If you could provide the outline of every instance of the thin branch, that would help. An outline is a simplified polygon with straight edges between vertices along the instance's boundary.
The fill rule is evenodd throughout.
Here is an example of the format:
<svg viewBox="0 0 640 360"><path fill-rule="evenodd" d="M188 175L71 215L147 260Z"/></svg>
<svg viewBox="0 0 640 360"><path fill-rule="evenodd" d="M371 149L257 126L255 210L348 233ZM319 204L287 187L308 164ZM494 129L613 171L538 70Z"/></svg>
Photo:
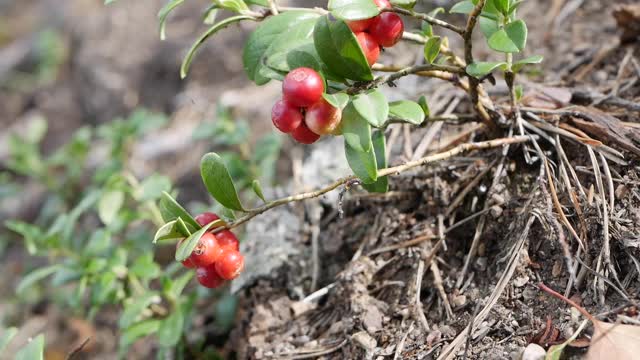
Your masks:
<svg viewBox="0 0 640 360"><path fill-rule="evenodd" d="M433 17L426 14L417 12L410 10L398 7L394 7L391 9L385 9L382 11L391 11L400 14L413 17L427 22L435 26L439 26L450 30L462 35L466 31L459 27Z"/></svg>
<svg viewBox="0 0 640 360"><path fill-rule="evenodd" d="M389 84L407 75L433 71L437 71L442 72L461 75L465 74L464 68L458 66L434 64L420 64L402 69L388 75L378 77L372 81L356 85L346 90L346 93L353 95L354 94L377 87L383 84ZM377 68L385 68L381 66Z"/></svg>
<svg viewBox="0 0 640 360"><path fill-rule="evenodd" d="M397 175L405 171L424 165L444 160L472 150L480 150L500 147L505 145L528 142L532 139L532 136L515 136L517 137L500 138L481 142L461 144L450 150L423 157L414 161L407 162L398 166L382 169L378 171L378 176L380 177ZM356 175L351 175L337 180L323 188L318 189L313 191L289 196L272 201L262 206L250 210L242 217L224 227L216 228L214 232L235 228L247 222L253 218L273 208L290 203L318 197L357 179Z"/></svg>

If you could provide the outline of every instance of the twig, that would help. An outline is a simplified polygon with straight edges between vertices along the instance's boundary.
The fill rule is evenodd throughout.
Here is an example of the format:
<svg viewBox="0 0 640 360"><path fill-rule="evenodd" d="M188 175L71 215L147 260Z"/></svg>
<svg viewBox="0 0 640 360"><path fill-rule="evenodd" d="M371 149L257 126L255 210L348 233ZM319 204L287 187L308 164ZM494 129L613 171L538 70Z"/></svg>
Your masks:
<svg viewBox="0 0 640 360"><path fill-rule="evenodd" d="M71 360L78 354L82 351L84 347L88 344L91 339L91 337L87 337L82 343L71 351L66 358L66 360Z"/></svg>
<svg viewBox="0 0 640 360"><path fill-rule="evenodd" d="M415 12L415 11L398 7L394 7L391 9L383 9L383 11L389 11L404 15L413 17L427 22L435 26L439 26L450 30L462 35L465 30L459 27L454 25L438 19L423 13Z"/></svg>
<svg viewBox="0 0 640 360"><path fill-rule="evenodd" d="M513 137L501 138L481 142L461 144L450 150L430 155L414 161L410 161L398 166L382 169L378 171L378 177L398 175L403 172L417 167L447 159L468 151L489 149L507 145L527 142L534 138L531 136L517 136ZM223 227L215 228L214 233L237 227L247 222L253 218L273 208L287 204L321 196L322 195L338 188L346 183L358 179L354 174L337 180L325 187L312 191L289 196L272 201L262 206L248 210L246 214L235 221Z"/></svg>
<svg viewBox="0 0 640 360"><path fill-rule="evenodd" d="M379 77L371 81L351 87L345 90L346 93L352 95L377 87L383 84L389 84L407 75L425 72L436 71L455 74L465 74L464 68L458 66L435 64L421 64L419 65L411 66L397 71L389 75Z"/></svg>
<svg viewBox="0 0 640 360"><path fill-rule="evenodd" d="M541 282L537 285L540 289L570 305L573 307L595 324L597 320L589 313L582 307L576 303L572 300L559 293L545 285L545 284Z"/></svg>
<svg viewBox="0 0 640 360"><path fill-rule="evenodd" d="M406 339L413 329L414 325L414 324L413 320L410 324L409 328L405 334L403 336L399 343L397 344L393 360L397 360L401 358L401 355L404 348L404 346Z"/></svg>

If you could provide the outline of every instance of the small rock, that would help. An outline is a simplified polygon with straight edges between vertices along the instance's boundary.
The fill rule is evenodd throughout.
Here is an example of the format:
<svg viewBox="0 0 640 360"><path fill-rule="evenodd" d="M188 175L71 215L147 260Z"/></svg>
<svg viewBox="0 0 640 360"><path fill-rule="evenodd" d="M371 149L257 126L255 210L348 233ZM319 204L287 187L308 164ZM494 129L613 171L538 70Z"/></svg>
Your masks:
<svg viewBox="0 0 640 360"><path fill-rule="evenodd" d="M454 306L455 307L459 307L465 305L467 301L467 299L466 295L457 295L452 298L452 303Z"/></svg>
<svg viewBox="0 0 640 360"><path fill-rule="evenodd" d="M495 205L490 208L490 213L493 218L498 218L502 215L503 211L502 207L498 206L499 205Z"/></svg>
<svg viewBox="0 0 640 360"><path fill-rule="evenodd" d="M475 268L479 271L485 271L487 267L488 259L485 257L478 257L475 262Z"/></svg>
<svg viewBox="0 0 640 360"><path fill-rule="evenodd" d="M513 283L515 287L522 287L528 283L529 282L529 278L527 275L523 275L525 276L518 277L514 279Z"/></svg>
<svg viewBox="0 0 640 360"><path fill-rule="evenodd" d="M368 353L374 350L377 346L377 341L365 331L360 331L360 332L353 334L351 338L355 344L362 348Z"/></svg>
<svg viewBox="0 0 640 360"><path fill-rule="evenodd" d="M521 357L521 360L544 360L546 356L546 351L539 345L531 343L524 350Z"/></svg>

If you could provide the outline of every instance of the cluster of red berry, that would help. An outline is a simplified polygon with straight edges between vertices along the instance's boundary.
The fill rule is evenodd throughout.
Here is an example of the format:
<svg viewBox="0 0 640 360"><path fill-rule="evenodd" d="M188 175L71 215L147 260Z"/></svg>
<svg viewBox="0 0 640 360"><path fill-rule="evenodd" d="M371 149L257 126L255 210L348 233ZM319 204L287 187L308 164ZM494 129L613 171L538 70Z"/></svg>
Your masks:
<svg viewBox="0 0 640 360"><path fill-rule="evenodd" d="M342 115L341 110L327 102L323 97L324 90L324 80L316 71L310 68L302 67L290 71L284 79L282 87L283 98L275 103L272 109L272 120L275 127L284 133L289 133L297 141L304 144L311 144L318 140L321 135L334 134L338 131Z"/></svg>
<svg viewBox="0 0 640 360"><path fill-rule="evenodd" d="M401 39L404 31L404 25L401 17L394 13L390 12L384 12L374 18L346 22L355 35L361 47L370 66L376 62L380 54L380 47L392 47ZM387 0L373 0L380 9L391 8L391 3Z"/></svg>
<svg viewBox="0 0 640 360"><path fill-rule="evenodd" d="M194 249L191 255L181 263L188 268L196 268L196 275L200 284L208 288L215 288L221 285L227 280L231 280L237 277L242 271L244 267L244 258L239 251L239 242L236 236L229 230L224 230L215 234L208 232L203 235ZM217 215L206 211L205 213L198 215L195 219L202 227L220 218Z"/></svg>

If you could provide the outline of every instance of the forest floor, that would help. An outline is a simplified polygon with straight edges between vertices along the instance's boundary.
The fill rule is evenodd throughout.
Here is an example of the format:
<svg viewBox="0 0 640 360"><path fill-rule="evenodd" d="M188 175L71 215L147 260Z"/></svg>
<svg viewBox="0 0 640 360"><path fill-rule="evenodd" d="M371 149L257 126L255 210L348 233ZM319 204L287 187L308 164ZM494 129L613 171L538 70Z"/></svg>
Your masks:
<svg viewBox="0 0 640 360"><path fill-rule="evenodd" d="M535 343L546 349L572 338L584 319L568 304L540 288L544 283L601 321L638 324L637 304L640 291L640 145L640 9L633 1L549 0L524 2L520 14L529 24L528 55L541 54L546 59L538 69L518 78L525 90L522 105L524 132L538 135L536 143L468 153L390 178L391 191L384 195L368 195L353 187L340 203L337 194L263 214L248 226L243 249L251 266L234 286L240 297L238 320L223 351L238 358L415 359L517 359ZM146 141L159 146L133 154L141 176L153 170L171 176L188 201L205 193L196 170L200 155L185 138L221 102L251 121L256 133L269 127L268 112L279 91L276 83L260 88L248 83L242 71L239 48L248 30L223 32L199 56L187 81L178 80L180 57L197 32L197 21L191 22L188 7L177 13L171 40L161 43L156 32L156 18L151 6L134 2L103 9L98 2L76 0L60 5L55 1L25 1L19 15L7 16L10 32L0 34L0 81L12 54L28 54L33 42L32 31L49 18L69 52L56 79L26 90L0 88L0 127L18 131L36 113L45 115L53 125L44 145L53 148L66 141L72 130L89 121L101 123L141 106L171 113L174 126ZM473 122L434 122L409 133L399 124L390 129L390 165L450 149L465 142L489 139L480 124ZM278 177L296 180L283 189L265 190L277 194L310 189L329 183L345 161L332 161L337 142L330 139L305 153L287 145ZM116 346L112 328L67 318L55 308L35 306L23 310L35 329L47 324L51 338L50 359L89 332L103 341L100 358L110 359ZM435 79L407 78L384 90L390 98L427 96L432 115L472 113L465 93ZM599 330L590 325L564 350L563 358L581 358L592 345L620 360L640 337L634 328L621 340L614 334L600 342L590 335ZM404 44L385 54L382 60L411 66L423 56L420 46ZM486 90L508 122L513 116L503 79L494 86L485 81ZM36 197L16 209L0 209L3 216L29 218L39 206ZM148 354L153 344L139 342L133 353ZM479 45L475 58L487 59L489 52ZM427 9L452 2L434 1L421 4ZM0 141L0 161L6 156L5 141ZM59 6L57 16L44 16ZM11 286L0 281L2 293ZM106 314L102 325L113 323Z"/></svg>

